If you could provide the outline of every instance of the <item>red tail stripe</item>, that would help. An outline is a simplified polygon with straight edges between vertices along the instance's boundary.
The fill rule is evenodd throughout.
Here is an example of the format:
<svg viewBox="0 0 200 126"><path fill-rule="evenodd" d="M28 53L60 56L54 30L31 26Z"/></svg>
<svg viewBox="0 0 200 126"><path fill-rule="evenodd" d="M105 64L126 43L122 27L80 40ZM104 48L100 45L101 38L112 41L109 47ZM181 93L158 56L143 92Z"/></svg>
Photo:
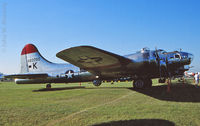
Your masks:
<svg viewBox="0 0 200 126"><path fill-rule="evenodd" d="M32 44L27 44L23 49L21 53L21 55L27 54L31 53L38 52L37 48Z"/></svg>

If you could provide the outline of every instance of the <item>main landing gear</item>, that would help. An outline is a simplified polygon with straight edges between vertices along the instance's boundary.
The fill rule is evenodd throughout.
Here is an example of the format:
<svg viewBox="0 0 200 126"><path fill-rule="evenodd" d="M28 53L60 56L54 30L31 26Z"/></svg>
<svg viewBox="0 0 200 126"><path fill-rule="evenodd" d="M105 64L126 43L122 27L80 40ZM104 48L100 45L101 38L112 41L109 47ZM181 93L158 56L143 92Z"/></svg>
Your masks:
<svg viewBox="0 0 200 126"><path fill-rule="evenodd" d="M46 85L46 89L51 89L51 84L50 83Z"/></svg>
<svg viewBox="0 0 200 126"><path fill-rule="evenodd" d="M148 88L152 87L152 80L150 79L143 79L139 78L141 79L137 79L133 81L133 88L140 89Z"/></svg>

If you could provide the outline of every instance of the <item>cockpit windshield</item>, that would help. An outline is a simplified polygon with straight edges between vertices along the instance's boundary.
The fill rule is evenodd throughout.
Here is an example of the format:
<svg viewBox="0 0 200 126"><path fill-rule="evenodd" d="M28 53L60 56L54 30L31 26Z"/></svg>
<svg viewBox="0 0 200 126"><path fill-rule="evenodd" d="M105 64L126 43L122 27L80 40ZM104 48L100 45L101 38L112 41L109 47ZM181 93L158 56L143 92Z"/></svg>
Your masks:
<svg viewBox="0 0 200 126"><path fill-rule="evenodd" d="M168 53L164 50L160 49L156 50L161 53L162 54Z"/></svg>
<svg viewBox="0 0 200 126"><path fill-rule="evenodd" d="M174 57L176 59L181 59L180 55L179 54L175 54Z"/></svg>

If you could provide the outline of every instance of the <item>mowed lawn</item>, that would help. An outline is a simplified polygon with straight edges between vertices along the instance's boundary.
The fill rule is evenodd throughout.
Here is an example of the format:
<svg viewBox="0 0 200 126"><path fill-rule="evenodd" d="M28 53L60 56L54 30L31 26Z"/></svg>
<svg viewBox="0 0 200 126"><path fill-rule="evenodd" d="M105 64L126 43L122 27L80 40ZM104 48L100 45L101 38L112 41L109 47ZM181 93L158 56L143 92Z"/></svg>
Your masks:
<svg viewBox="0 0 200 126"><path fill-rule="evenodd" d="M173 81L171 88L171 92L167 93L167 84L157 84L157 80L154 80L153 86L151 89L141 90L132 90L132 82L121 82L112 84L108 83L103 83L100 87L96 87L89 83L83 83L79 87L79 83L71 84L52 84L52 90L46 90L44 84L40 85L18 85L12 82L0 82L0 126L13 126L11 125L20 126L31 126L35 125L50 126L60 125L67 126L86 126L84 125L108 126L112 125L115 126L126 125L130 126L134 125L139 126L175 126L173 125L182 126L200 126L200 88L196 88L190 81L184 84Z"/></svg>

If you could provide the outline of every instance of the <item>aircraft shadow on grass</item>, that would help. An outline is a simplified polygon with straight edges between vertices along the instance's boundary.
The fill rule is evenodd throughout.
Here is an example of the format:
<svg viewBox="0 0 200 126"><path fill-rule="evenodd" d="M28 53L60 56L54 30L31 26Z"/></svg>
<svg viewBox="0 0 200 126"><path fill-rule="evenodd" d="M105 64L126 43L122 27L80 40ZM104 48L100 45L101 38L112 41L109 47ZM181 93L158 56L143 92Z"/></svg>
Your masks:
<svg viewBox="0 0 200 126"><path fill-rule="evenodd" d="M76 86L72 87L68 87L54 88L49 88L51 89L44 88L36 90L33 90L33 92L37 92L48 91L53 91L66 90L80 89L82 89L86 87L84 86Z"/></svg>
<svg viewBox="0 0 200 126"><path fill-rule="evenodd" d="M177 83L173 83L171 86L171 88L170 92L167 92L167 85L155 86L152 87L152 88L144 90L138 89L128 88L131 90L136 91L143 94L153 97L160 100L172 101L181 102L200 102L200 87L195 87L194 85L188 84Z"/></svg>
<svg viewBox="0 0 200 126"><path fill-rule="evenodd" d="M51 89L44 88L36 90L33 90L33 92L37 92L48 91L53 91L66 90L81 89L125 89L128 87L91 87L79 86L76 86L72 87L67 87L53 88L49 88Z"/></svg>
<svg viewBox="0 0 200 126"><path fill-rule="evenodd" d="M175 126L175 124L174 123L167 120L157 119L136 119L134 120L125 120L115 121L107 122L99 124L92 125L95 126Z"/></svg>
<svg viewBox="0 0 200 126"><path fill-rule="evenodd" d="M54 88L48 89L44 88L36 90L33 90L33 92L53 91L65 90L82 89L118 89L127 89L141 93L157 99L162 100L168 101L185 102L200 102L200 87L195 87L194 85L188 84L177 83L173 83L171 86L171 91L169 92L167 92L167 85L154 86L148 89L136 89L124 87L90 87L80 86L68 87Z"/></svg>

